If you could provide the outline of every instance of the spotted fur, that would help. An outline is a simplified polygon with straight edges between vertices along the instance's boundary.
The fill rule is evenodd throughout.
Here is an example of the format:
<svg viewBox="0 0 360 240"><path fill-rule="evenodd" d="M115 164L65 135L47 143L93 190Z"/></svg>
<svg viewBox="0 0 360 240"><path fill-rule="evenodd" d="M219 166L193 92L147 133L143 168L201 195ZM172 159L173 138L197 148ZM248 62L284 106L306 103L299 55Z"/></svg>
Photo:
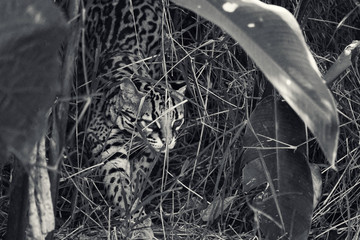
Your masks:
<svg viewBox="0 0 360 240"><path fill-rule="evenodd" d="M184 108L183 104L185 87L176 91L162 83L157 83L161 75L161 68L159 63L161 33L162 29L162 6L160 0L92 0L86 2L85 40L87 75L95 77L92 83L100 97L94 97L94 108L87 132L87 139L94 157L98 161L104 163L100 171L103 181L107 198L111 204L119 209L121 215L125 215L127 210L135 209L139 210L130 214L132 219L145 218L142 208L137 208L139 200L134 198L142 181L151 168L156 153L174 148L179 131L184 121ZM151 222L148 218L143 225L149 227Z"/></svg>

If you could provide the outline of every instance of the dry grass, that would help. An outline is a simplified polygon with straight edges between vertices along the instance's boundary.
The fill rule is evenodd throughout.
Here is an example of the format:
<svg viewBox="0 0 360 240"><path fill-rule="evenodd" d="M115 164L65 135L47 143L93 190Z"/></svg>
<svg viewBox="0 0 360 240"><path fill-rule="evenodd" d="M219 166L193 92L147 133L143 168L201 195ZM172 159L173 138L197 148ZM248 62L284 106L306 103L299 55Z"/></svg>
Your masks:
<svg viewBox="0 0 360 240"><path fill-rule="evenodd" d="M212 24L172 5L166 16L166 27L169 34L166 65L169 70L169 79L186 81L188 86L186 112L186 122L178 139L176 148L167 155L160 156L148 181L142 198L154 225L155 236L159 239L258 239L252 212L247 205L248 196L242 192L240 162L242 150L242 137L245 124L261 92L264 79L259 70L233 40ZM309 239L323 240L338 239L360 239L360 186L360 163L359 159L360 127L358 122L360 117L360 82L351 69L332 85L331 89L338 104L338 110L341 124L337 164L339 171L335 172L327 167L325 159L320 150L314 145L308 160L319 164L322 170L323 188L323 195L315 211ZM116 240L116 236L113 231L121 219L113 213L96 189L95 167L86 165L87 157L83 150L85 145L83 127L86 122L87 113L79 122L79 116L87 109L88 97L74 93L75 98L70 103L73 110L69 116L73 121L70 128L76 130L67 138L74 140L69 142L68 160L62 166L58 204L57 229L56 237L60 239L84 239L92 234L92 239L105 239L111 235ZM355 5L352 0L311 1L305 15L304 29L305 37L321 70L325 72L347 44L360 36L360 23L359 8L354 11ZM202 220L202 212L216 199L224 199L235 195L235 201L218 217L208 222ZM0 192L0 220L6 218L6 192ZM298 1L293 0L286 3L289 10L299 9ZM0 232L4 231L3 222L1 221ZM251 87L259 83L260 87Z"/></svg>

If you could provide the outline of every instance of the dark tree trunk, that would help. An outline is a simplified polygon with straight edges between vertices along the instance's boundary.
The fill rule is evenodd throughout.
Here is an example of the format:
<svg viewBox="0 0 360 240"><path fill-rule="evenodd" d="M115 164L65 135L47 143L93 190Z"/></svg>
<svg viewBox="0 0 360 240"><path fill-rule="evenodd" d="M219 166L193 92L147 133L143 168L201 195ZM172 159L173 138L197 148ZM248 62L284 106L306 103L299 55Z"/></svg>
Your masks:
<svg viewBox="0 0 360 240"><path fill-rule="evenodd" d="M28 213L28 208L29 190L28 186L29 182L29 176L27 171L25 170L23 162L15 158L14 164L13 179L11 186L10 203L8 215L7 232L5 239L8 240L20 240L25 239L25 230L27 226L28 220L27 211Z"/></svg>

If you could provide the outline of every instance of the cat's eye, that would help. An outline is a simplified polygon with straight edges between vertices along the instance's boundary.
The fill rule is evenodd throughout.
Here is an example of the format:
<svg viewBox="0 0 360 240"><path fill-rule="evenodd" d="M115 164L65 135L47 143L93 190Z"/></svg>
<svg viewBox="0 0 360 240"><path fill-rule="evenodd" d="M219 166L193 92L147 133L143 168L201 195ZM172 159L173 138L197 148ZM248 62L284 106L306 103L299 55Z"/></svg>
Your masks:
<svg viewBox="0 0 360 240"><path fill-rule="evenodd" d="M173 126L176 130L178 128L183 124L184 120L185 119L178 119L180 120L175 120L173 124Z"/></svg>
<svg viewBox="0 0 360 240"><path fill-rule="evenodd" d="M146 128L144 127L149 128L152 122L152 121L142 119L141 122L142 127L143 127Z"/></svg>
<svg viewBox="0 0 360 240"><path fill-rule="evenodd" d="M154 126L155 126L153 121L142 119L141 121L141 125L145 130L145 128L150 131L153 131L154 130Z"/></svg>

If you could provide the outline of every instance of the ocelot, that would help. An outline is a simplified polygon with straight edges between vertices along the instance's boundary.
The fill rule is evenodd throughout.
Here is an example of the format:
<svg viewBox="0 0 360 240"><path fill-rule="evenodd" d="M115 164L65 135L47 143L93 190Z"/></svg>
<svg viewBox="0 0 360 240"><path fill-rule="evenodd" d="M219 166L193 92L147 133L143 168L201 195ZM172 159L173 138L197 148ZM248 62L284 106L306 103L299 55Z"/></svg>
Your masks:
<svg viewBox="0 0 360 240"><path fill-rule="evenodd" d="M135 198L140 185L151 168L156 154L174 148L177 135L184 122L184 99L185 86L175 90L169 85L160 80L162 69L160 59L163 22L162 18L163 8L161 0L91 0L85 2L86 17L84 29L85 33L85 40L81 48L86 50L86 72L93 91L93 108L87 132L87 140L96 163L103 162L100 173L106 194L106 199L119 211L121 216L130 215L131 222L141 221L135 228L143 227L152 232L150 227L151 221L146 215L142 207L139 207L140 200ZM152 239L145 236L139 239Z"/></svg>

